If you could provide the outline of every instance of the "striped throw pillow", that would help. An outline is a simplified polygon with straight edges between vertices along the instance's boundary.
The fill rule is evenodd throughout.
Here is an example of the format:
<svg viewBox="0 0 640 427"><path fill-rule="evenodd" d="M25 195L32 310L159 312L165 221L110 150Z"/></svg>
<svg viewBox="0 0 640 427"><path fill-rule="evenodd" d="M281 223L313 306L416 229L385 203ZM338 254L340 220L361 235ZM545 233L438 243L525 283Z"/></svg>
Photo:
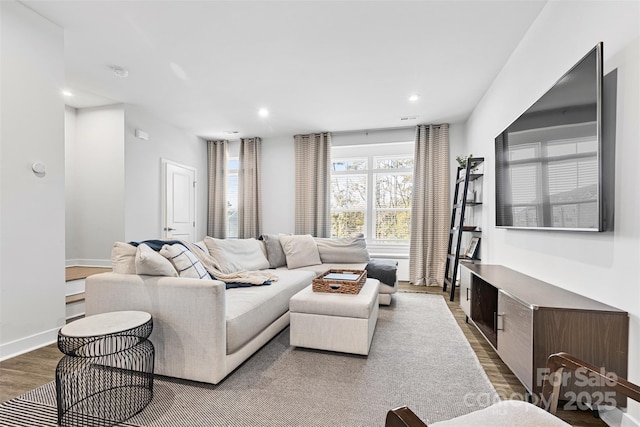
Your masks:
<svg viewBox="0 0 640 427"><path fill-rule="evenodd" d="M203 265L193 253L189 251L186 247L180 244L175 244L171 245L164 245L159 253L172 262L179 276L183 277L203 279L211 280L211 277Z"/></svg>

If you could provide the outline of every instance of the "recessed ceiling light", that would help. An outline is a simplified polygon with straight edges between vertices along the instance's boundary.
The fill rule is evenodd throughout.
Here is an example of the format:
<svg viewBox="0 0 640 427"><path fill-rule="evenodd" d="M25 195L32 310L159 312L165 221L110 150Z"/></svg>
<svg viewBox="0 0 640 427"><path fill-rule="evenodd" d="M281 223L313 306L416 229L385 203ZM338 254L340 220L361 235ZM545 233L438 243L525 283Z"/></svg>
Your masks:
<svg viewBox="0 0 640 427"><path fill-rule="evenodd" d="M67 90L63 90L62 93L63 95L67 97L70 97L75 96L71 92Z"/></svg>
<svg viewBox="0 0 640 427"><path fill-rule="evenodd" d="M129 73L127 69L117 66L114 66L110 67L112 71L115 76L124 78L128 76L128 72Z"/></svg>
<svg viewBox="0 0 640 427"><path fill-rule="evenodd" d="M418 100L420 97L420 95L418 94L413 94L409 97L409 101L414 102L418 101Z"/></svg>
<svg viewBox="0 0 640 427"><path fill-rule="evenodd" d="M268 117L269 113L269 111L265 108L260 108L258 112L259 116L264 117Z"/></svg>

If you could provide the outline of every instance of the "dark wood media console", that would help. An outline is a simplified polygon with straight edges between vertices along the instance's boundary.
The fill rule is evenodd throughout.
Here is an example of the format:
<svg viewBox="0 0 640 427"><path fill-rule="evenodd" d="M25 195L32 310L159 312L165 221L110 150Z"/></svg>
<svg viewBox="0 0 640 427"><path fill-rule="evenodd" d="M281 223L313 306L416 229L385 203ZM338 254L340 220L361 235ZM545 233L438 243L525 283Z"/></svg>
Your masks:
<svg viewBox="0 0 640 427"><path fill-rule="evenodd" d="M460 289L460 303L464 312L491 344L502 359L523 384L529 393L539 396L542 388L546 362L548 355L562 351L566 352L624 378L627 378L629 318L626 312L536 279L499 265L469 264L464 262L461 266ZM560 394L569 400L573 397L585 397L587 393L611 400L612 393L601 387L587 387L585 378L568 378ZM608 403L592 397L594 405ZM618 400L620 406L624 401Z"/></svg>

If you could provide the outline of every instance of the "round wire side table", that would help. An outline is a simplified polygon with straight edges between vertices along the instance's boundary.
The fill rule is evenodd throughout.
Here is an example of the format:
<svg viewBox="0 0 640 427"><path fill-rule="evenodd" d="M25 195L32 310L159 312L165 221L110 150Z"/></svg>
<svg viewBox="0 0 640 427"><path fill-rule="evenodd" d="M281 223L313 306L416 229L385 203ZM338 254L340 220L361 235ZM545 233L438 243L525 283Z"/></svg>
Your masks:
<svg viewBox="0 0 640 427"><path fill-rule="evenodd" d="M61 328L58 334L58 347L65 355L58 364L56 370L56 390L58 421L59 426L111 426L126 420L146 407L153 397L154 346L148 339L153 327L152 317L149 313L138 311L119 311L90 316L77 320Z"/></svg>

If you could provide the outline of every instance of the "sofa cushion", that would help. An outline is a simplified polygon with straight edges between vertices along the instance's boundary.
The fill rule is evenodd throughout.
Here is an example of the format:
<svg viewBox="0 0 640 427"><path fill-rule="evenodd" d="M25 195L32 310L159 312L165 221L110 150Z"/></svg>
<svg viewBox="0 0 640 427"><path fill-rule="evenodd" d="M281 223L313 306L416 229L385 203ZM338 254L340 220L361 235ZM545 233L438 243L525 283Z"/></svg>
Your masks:
<svg viewBox="0 0 640 427"><path fill-rule="evenodd" d="M230 289L226 289L227 349L227 354L232 354L238 350L289 310L289 301L291 297L301 290L310 285L312 280L316 276L312 272L301 270L292 271L284 270L278 270L279 280L268 286Z"/></svg>
<svg viewBox="0 0 640 427"><path fill-rule="evenodd" d="M330 264L317 264L315 265L299 267L294 269L289 269L285 266L286 267L279 268L277 269L276 274L280 274L281 271L291 270L292 271L301 271L301 270L314 272L315 276L318 276L319 274L327 272L330 268Z"/></svg>
<svg viewBox="0 0 640 427"><path fill-rule="evenodd" d="M205 268L196 256L192 253L186 247L181 244L174 244L172 245L164 245L160 251L160 254L169 260L173 265L177 271L180 277L186 277L191 278L211 280L211 277Z"/></svg>
<svg viewBox="0 0 640 427"><path fill-rule="evenodd" d="M112 270L114 273L129 274L136 274L135 255L136 257L137 248L130 244L122 242L115 242L112 248L111 257Z"/></svg>
<svg viewBox="0 0 640 427"><path fill-rule="evenodd" d="M541 408L527 402L514 400L501 401L481 410L476 411L449 420L437 422L429 425L435 427L456 427L479 426L505 427L518 426L525 427L529 426L562 427L569 427L570 425Z"/></svg>
<svg viewBox="0 0 640 427"><path fill-rule="evenodd" d="M210 254L218 263L220 270L224 273L234 273L240 271L249 271L260 270L269 268L269 262L264 254L260 244L255 238L243 239L219 239L206 236L204 240Z"/></svg>
<svg viewBox="0 0 640 427"><path fill-rule="evenodd" d="M266 250L270 268L276 268L286 266L286 257L282 248L280 241L280 235L276 234L264 234L259 237L264 241Z"/></svg>
<svg viewBox="0 0 640 427"><path fill-rule="evenodd" d="M140 244L137 248L135 258L135 262L136 274L142 275L159 276L178 277L178 273L169 260L155 251L145 244Z"/></svg>
<svg viewBox="0 0 640 427"><path fill-rule="evenodd" d="M354 235L356 236L335 239L331 238L315 238L322 263L349 263L368 262L370 259L366 244L366 240L363 234Z"/></svg>
<svg viewBox="0 0 640 427"><path fill-rule="evenodd" d="M323 263L321 264L301 267L292 270L302 270L313 271L317 276L330 270L341 270L345 269L350 270L365 270L366 263ZM279 274L282 269L278 268L276 274Z"/></svg>
<svg viewBox="0 0 640 427"><path fill-rule="evenodd" d="M204 252L209 255L209 251L204 241L205 240L199 240L201 241L194 242L193 245L199 248Z"/></svg>
<svg viewBox="0 0 640 427"><path fill-rule="evenodd" d="M286 257L287 268L296 268L320 264L322 263L320 258L316 242L311 235L284 235L280 237L281 246Z"/></svg>
<svg viewBox="0 0 640 427"><path fill-rule="evenodd" d="M318 315L368 319L377 303L379 281L375 279L368 279L358 294L344 294L324 292L314 292L311 285L291 298L289 306L291 313L302 313Z"/></svg>

